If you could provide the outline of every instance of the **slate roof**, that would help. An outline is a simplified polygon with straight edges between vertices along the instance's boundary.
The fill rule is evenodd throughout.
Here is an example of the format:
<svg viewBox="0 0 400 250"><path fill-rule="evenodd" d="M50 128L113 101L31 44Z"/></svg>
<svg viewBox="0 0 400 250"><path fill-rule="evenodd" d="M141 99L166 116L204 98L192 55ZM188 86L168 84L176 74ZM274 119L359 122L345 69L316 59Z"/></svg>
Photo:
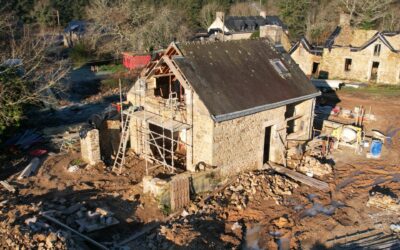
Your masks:
<svg viewBox="0 0 400 250"><path fill-rule="evenodd" d="M399 52L400 48L396 48L396 45L400 45L397 41L400 40L398 37L400 37L398 32L381 32L374 30L367 30L355 29L351 27L343 27L337 26L336 28L328 38L325 43L325 48L331 49L334 47L350 47L352 51L359 51L364 49L379 39L383 43L393 52Z"/></svg>
<svg viewBox="0 0 400 250"><path fill-rule="evenodd" d="M68 23L66 28L64 30L65 33L73 32L80 33L84 33L87 25L86 21L77 20L73 20Z"/></svg>
<svg viewBox="0 0 400 250"><path fill-rule="evenodd" d="M276 16L268 16L265 18L261 16L228 16L225 21L225 25L230 31L239 32L249 32L253 31L258 30L260 26L267 25L275 25L280 26L285 29L286 29L286 27L282 21Z"/></svg>
<svg viewBox="0 0 400 250"><path fill-rule="evenodd" d="M312 98L320 94L289 55L279 54L267 40L244 40L208 43L204 44L197 43L177 44L184 56L175 56L173 59L216 121L227 120L300 101ZM272 59L279 59L289 71L289 75L282 76L271 63Z"/></svg>
<svg viewBox="0 0 400 250"><path fill-rule="evenodd" d="M288 53L291 54L298 48L301 43L306 50L307 51L312 54L318 55L322 55L323 51L323 47L315 46L309 43L307 39L304 37L299 40L301 41L296 42L293 46L289 51Z"/></svg>

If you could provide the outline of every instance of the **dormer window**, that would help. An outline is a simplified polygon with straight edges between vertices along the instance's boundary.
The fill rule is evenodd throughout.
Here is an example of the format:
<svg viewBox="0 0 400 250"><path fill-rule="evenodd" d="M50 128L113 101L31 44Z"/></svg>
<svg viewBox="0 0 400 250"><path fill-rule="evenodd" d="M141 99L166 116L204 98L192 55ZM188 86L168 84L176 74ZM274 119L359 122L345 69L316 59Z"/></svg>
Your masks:
<svg viewBox="0 0 400 250"><path fill-rule="evenodd" d="M374 56L379 56L380 54L381 48L381 44L376 44L374 48Z"/></svg>

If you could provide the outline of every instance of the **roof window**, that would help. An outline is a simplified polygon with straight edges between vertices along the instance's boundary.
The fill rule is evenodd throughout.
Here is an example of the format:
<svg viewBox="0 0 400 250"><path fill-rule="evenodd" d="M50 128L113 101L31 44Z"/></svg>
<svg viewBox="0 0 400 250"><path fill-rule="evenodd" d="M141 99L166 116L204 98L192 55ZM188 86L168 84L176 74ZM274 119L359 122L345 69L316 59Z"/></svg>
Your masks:
<svg viewBox="0 0 400 250"><path fill-rule="evenodd" d="M281 77L285 78L290 77L290 73L289 71L280 59L271 59L270 62L274 68L281 76Z"/></svg>

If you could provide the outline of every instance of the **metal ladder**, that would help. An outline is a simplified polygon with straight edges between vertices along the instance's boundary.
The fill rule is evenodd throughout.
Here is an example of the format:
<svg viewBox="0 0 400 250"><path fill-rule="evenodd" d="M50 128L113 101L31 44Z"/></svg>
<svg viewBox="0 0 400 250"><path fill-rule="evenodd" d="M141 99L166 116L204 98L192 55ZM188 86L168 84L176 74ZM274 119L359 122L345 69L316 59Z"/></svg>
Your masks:
<svg viewBox="0 0 400 250"><path fill-rule="evenodd" d="M113 172L117 168L119 168L119 172L121 173L122 169L123 164L124 166L125 160L125 154L126 148L130 133L129 132L130 120L135 110L136 109L132 106L127 109L127 116L124 122L121 133L121 137L119 146L114 163L112 169ZM121 115L125 114L121 111Z"/></svg>

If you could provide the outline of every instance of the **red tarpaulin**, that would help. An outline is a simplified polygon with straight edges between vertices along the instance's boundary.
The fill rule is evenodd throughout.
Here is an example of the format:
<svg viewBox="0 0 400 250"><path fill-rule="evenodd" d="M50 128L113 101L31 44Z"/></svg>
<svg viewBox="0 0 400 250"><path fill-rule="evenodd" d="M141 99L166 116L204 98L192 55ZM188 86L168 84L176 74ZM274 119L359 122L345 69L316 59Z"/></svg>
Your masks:
<svg viewBox="0 0 400 250"><path fill-rule="evenodd" d="M124 67L130 70L141 68L145 66L151 59L151 56L149 55L137 55L129 53L123 53L123 63Z"/></svg>

